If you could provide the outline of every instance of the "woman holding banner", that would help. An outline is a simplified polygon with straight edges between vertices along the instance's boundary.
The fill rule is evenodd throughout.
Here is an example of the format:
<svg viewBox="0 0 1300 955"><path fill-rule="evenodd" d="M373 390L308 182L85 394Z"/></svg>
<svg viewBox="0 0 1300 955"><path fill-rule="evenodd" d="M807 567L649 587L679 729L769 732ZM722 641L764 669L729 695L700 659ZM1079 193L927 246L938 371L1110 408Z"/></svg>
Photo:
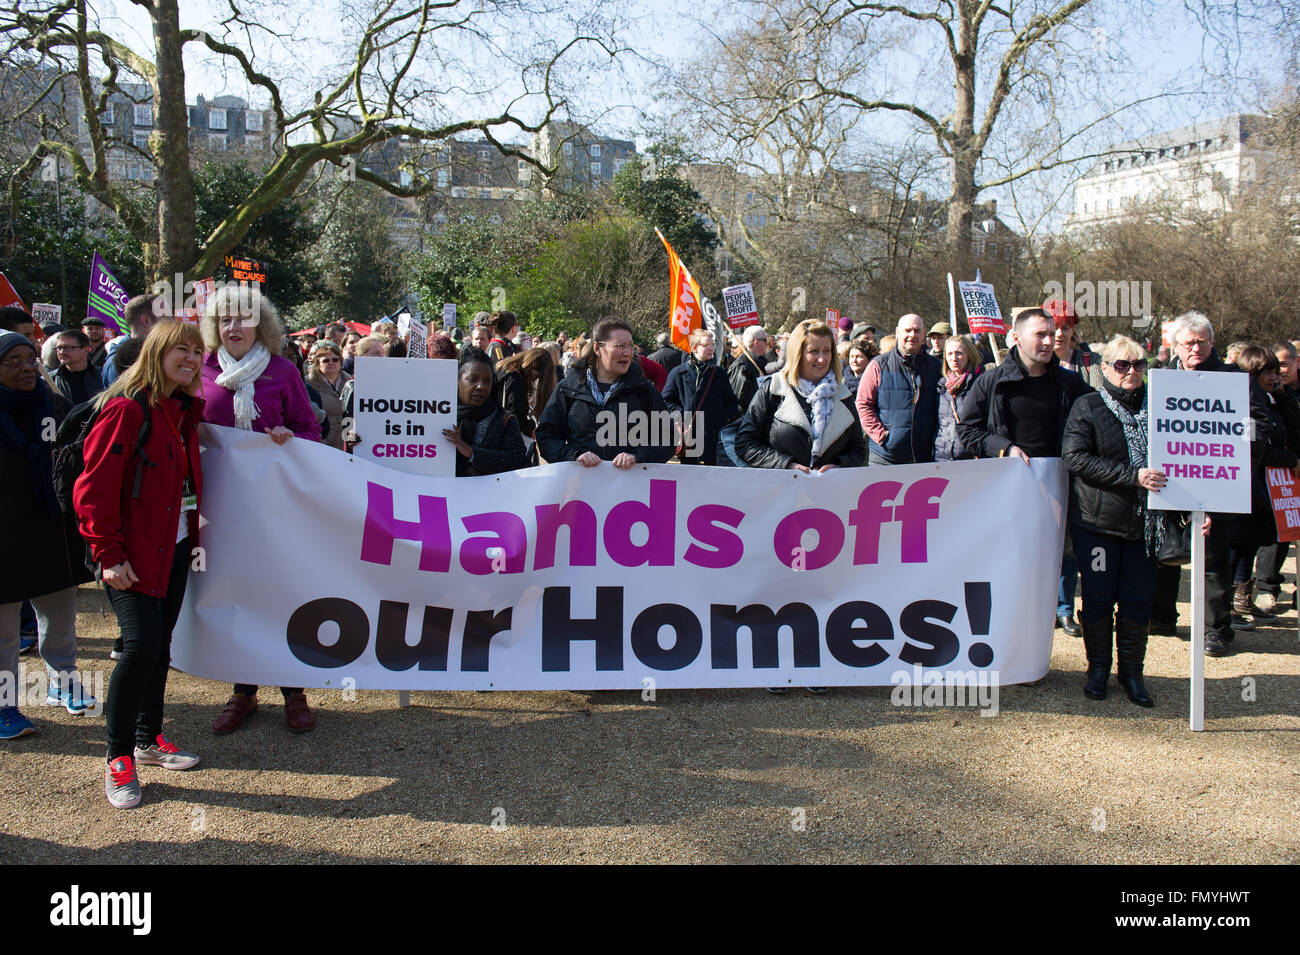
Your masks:
<svg viewBox="0 0 1300 955"><path fill-rule="evenodd" d="M497 474L529 467L527 453L519 425L514 415L502 408L496 394L493 363L486 353L471 346L462 351L458 372L457 427L443 430L443 437L457 449L455 476L471 476Z"/></svg>
<svg viewBox="0 0 1300 955"><path fill-rule="evenodd" d="M107 729L106 796L112 807L126 809L139 804L142 795L136 771L138 764L182 771L199 763L199 756L181 750L163 736L163 711L173 629L185 594L193 547L198 545L198 517L203 485L197 428L205 404L198 399L203 343L198 330L182 322L159 321L145 337L139 360L97 398L97 417L83 444L84 468L74 483L73 500L81 531L97 563L121 632L123 649L110 679L105 710Z"/></svg>
<svg viewBox="0 0 1300 955"><path fill-rule="evenodd" d="M958 407L982 370L979 353L973 340L967 336L952 336L945 342L942 359L941 376L938 385L939 396L938 427L934 450L934 461L948 461L974 458L975 454L964 447L958 433Z"/></svg>
<svg viewBox="0 0 1300 955"><path fill-rule="evenodd" d="M238 288L220 288L206 303L200 329L209 352L203 366L204 420L208 423L268 434L277 447L295 437L318 442L321 432L310 405L303 379L290 361L280 356L283 330L277 310L267 298L258 294L247 300ZM236 684L231 698L212 727L217 734L231 733L257 708L256 685ZM316 722L301 688L282 688L287 722L293 732L312 730Z"/></svg>
<svg viewBox="0 0 1300 955"><path fill-rule="evenodd" d="M630 326L618 317L605 317L597 323L578 360L552 394L536 430L539 451L545 462L577 461L590 468L609 460L617 469L628 469L639 463L665 463L673 453L672 435L664 435L658 424L667 409L660 394L640 370Z"/></svg>
<svg viewBox="0 0 1300 955"><path fill-rule="evenodd" d="M1069 527L1076 551L1084 557L1079 562L1082 590L1081 628L1088 665L1084 693L1089 699L1104 700L1112 661L1112 641L1118 656L1118 682L1133 703L1143 707L1155 706L1142 680L1156 570L1155 556L1164 537L1166 525L1162 513L1147 507L1147 494L1159 492L1166 484L1165 474L1147 466L1148 438L1145 374L1147 367L1145 353L1134 340L1119 334L1107 344L1101 356L1102 390L1079 397L1071 408L1064 431L1062 457L1070 476Z"/></svg>

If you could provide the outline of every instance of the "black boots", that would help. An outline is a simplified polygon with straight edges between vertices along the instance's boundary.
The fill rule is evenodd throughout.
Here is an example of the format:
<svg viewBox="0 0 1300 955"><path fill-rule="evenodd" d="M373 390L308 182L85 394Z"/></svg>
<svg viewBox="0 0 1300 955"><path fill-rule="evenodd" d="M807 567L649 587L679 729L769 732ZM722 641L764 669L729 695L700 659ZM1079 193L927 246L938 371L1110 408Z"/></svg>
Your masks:
<svg viewBox="0 0 1300 955"><path fill-rule="evenodd" d="M1106 618L1092 619L1081 617L1079 621L1088 664L1084 693L1089 699L1102 700L1106 698L1106 688L1112 662L1112 620L1108 615Z"/></svg>
<svg viewBox="0 0 1300 955"><path fill-rule="evenodd" d="M1116 620L1116 645L1118 661L1117 678L1120 685L1134 704L1143 707L1155 706L1143 683L1143 669L1148 633L1148 625L1136 623L1119 616Z"/></svg>

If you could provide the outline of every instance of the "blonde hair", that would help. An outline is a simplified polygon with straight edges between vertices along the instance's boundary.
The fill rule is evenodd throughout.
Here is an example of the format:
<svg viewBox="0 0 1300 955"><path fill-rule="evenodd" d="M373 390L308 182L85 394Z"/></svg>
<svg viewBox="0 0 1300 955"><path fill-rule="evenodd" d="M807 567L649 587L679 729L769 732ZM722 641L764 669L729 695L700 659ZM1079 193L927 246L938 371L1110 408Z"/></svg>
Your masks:
<svg viewBox="0 0 1300 955"><path fill-rule="evenodd" d="M832 345L830 364L837 383L841 380L841 372L840 357L835 347L835 334L823 319L806 319L798 324L790 334L786 344L786 366L780 373L791 387L797 387L799 376L799 370L809 338L827 339Z"/></svg>
<svg viewBox="0 0 1300 955"><path fill-rule="evenodd" d="M1141 346L1133 339L1121 334L1116 334L1107 343L1102 351L1101 358L1104 363L1111 364L1116 360L1123 359L1132 359L1144 357L1145 353Z"/></svg>
<svg viewBox="0 0 1300 955"><path fill-rule="evenodd" d="M205 344L201 332L193 325L168 319L157 321L144 338L139 358L107 388L95 398L97 409L102 408L107 401L116 397L134 398L140 393L148 391L151 405L161 405L163 398L169 396L176 386L168 380L163 370L163 357L175 346L188 343L203 351ZM202 386L201 367L195 374L189 393L195 395L200 393Z"/></svg>
<svg viewBox="0 0 1300 955"><path fill-rule="evenodd" d="M378 349L380 357L384 357L383 353L388 344L387 338L381 335L372 334L362 338L355 344L353 353L354 357L366 357L370 355L372 347Z"/></svg>
<svg viewBox="0 0 1300 955"><path fill-rule="evenodd" d="M981 357L973 339L966 335L951 336L945 344L942 355L941 373L946 376L954 370L948 363L947 354L948 349L954 341L958 342L966 356L968 370L973 371L978 370L982 362Z"/></svg>
<svg viewBox="0 0 1300 955"><path fill-rule="evenodd" d="M895 334L887 335L880 339L879 344L879 353L883 354L896 348L897 339Z"/></svg>
<svg viewBox="0 0 1300 955"><path fill-rule="evenodd" d="M206 302L200 324L203 340L208 351L215 352L221 347L219 328L219 318L240 315L245 316L245 325L251 323L256 328L255 341L260 342L274 357L282 354L283 328L278 311L268 298L263 295L257 286L227 285L218 289Z"/></svg>

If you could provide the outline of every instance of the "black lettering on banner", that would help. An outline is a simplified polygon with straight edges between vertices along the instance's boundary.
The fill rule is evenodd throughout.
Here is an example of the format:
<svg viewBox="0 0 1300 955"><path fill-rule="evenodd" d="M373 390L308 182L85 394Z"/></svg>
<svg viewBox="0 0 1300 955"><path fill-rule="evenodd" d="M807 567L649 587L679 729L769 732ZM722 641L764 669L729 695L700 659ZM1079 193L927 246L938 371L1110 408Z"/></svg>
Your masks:
<svg viewBox="0 0 1300 955"><path fill-rule="evenodd" d="M406 629L409 604L381 599L376 632L376 656L379 663L388 670L403 671L417 665L420 671L445 671L447 666L449 636L454 612L451 608L425 606L420 641L413 647L406 642Z"/></svg>
<svg viewBox="0 0 1300 955"><path fill-rule="evenodd" d="M878 665L889 658L889 653L877 643L873 642L866 646L860 646L857 641L894 640L893 625L888 613L880 606L864 601L851 601L836 607L827 620L825 633L827 648L835 659L844 665L862 668L866 668ZM860 620L864 626L854 626Z"/></svg>
<svg viewBox="0 0 1300 955"><path fill-rule="evenodd" d="M694 661L702 650L703 638L701 625L694 613L684 606L669 603L650 606L637 615L631 629L631 647L640 662L651 668L664 671L681 669ZM666 651L659 643L659 633L666 625L674 630L674 645Z"/></svg>
<svg viewBox="0 0 1300 955"><path fill-rule="evenodd" d="M489 610L468 612L462 643L461 672L485 672L489 670L490 642L495 635L511 629L513 608L506 608L497 612Z"/></svg>
<svg viewBox="0 0 1300 955"><path fill-rule="evenodd" d="M368 617L360 606L344 598L328 597L310 601L294 611L287 624L286 635L289 649L298 660L309 666L320 668L335 668L349 665L359 658L367 647L370 631ZM339 629L339 638L332 646L325 646L319 639L320 627L327 622L335 623Z"/></svg>
<svg viewBox="0 0 1300 955"><path fill-rule="evenodd" d="M958 609L955 605L937 600L921 600L909 604L900 614L900 627L907 638L925 646L905 643L898 656L903 663L932 667L944 666L956 658L960 649L960 640L950 629L931 622L931 618L948 622L952 621Z"/></svg>
<svg viewBox="0 0 1300 955"><path fill-rule="evenodd" d="M623 587L596 587L596 618L573 620L570 615L571 592L569 587L546 587L542 599L542 671L547 672L567 672L570 668L570 643L575 640L591 640L595 643L596 669L602 671L617 671L623 669Z"/></svg>
<svg viewBox="0 0 1300 955"><path fill-rule="evenodd" d="M817 667L820 663L820 628L816 613L808 604L791 602L775 612L765 605L750 605L740 609L734 605L711 605L710 627L711 665L713 669L737 669L737 636L742 627L750 631L753 668L779 668L778 635L781 628L788 627L793 635L795 667Z"/></svg>

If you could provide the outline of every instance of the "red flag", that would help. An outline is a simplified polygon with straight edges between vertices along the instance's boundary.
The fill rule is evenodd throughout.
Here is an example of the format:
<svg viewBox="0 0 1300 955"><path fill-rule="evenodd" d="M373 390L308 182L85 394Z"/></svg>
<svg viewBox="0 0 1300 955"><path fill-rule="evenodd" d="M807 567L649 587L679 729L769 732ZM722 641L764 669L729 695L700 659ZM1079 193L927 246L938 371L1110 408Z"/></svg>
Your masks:
<svg viewBox="0 0 1300 955"><path fill-rule="evenodd" d="M661 239L668 253L670 268L670 331L673 345L685 351L689 351L689 339L691 332L703 326L702 299L699 286L662 233L656 228L656 235Z"/></svg>

